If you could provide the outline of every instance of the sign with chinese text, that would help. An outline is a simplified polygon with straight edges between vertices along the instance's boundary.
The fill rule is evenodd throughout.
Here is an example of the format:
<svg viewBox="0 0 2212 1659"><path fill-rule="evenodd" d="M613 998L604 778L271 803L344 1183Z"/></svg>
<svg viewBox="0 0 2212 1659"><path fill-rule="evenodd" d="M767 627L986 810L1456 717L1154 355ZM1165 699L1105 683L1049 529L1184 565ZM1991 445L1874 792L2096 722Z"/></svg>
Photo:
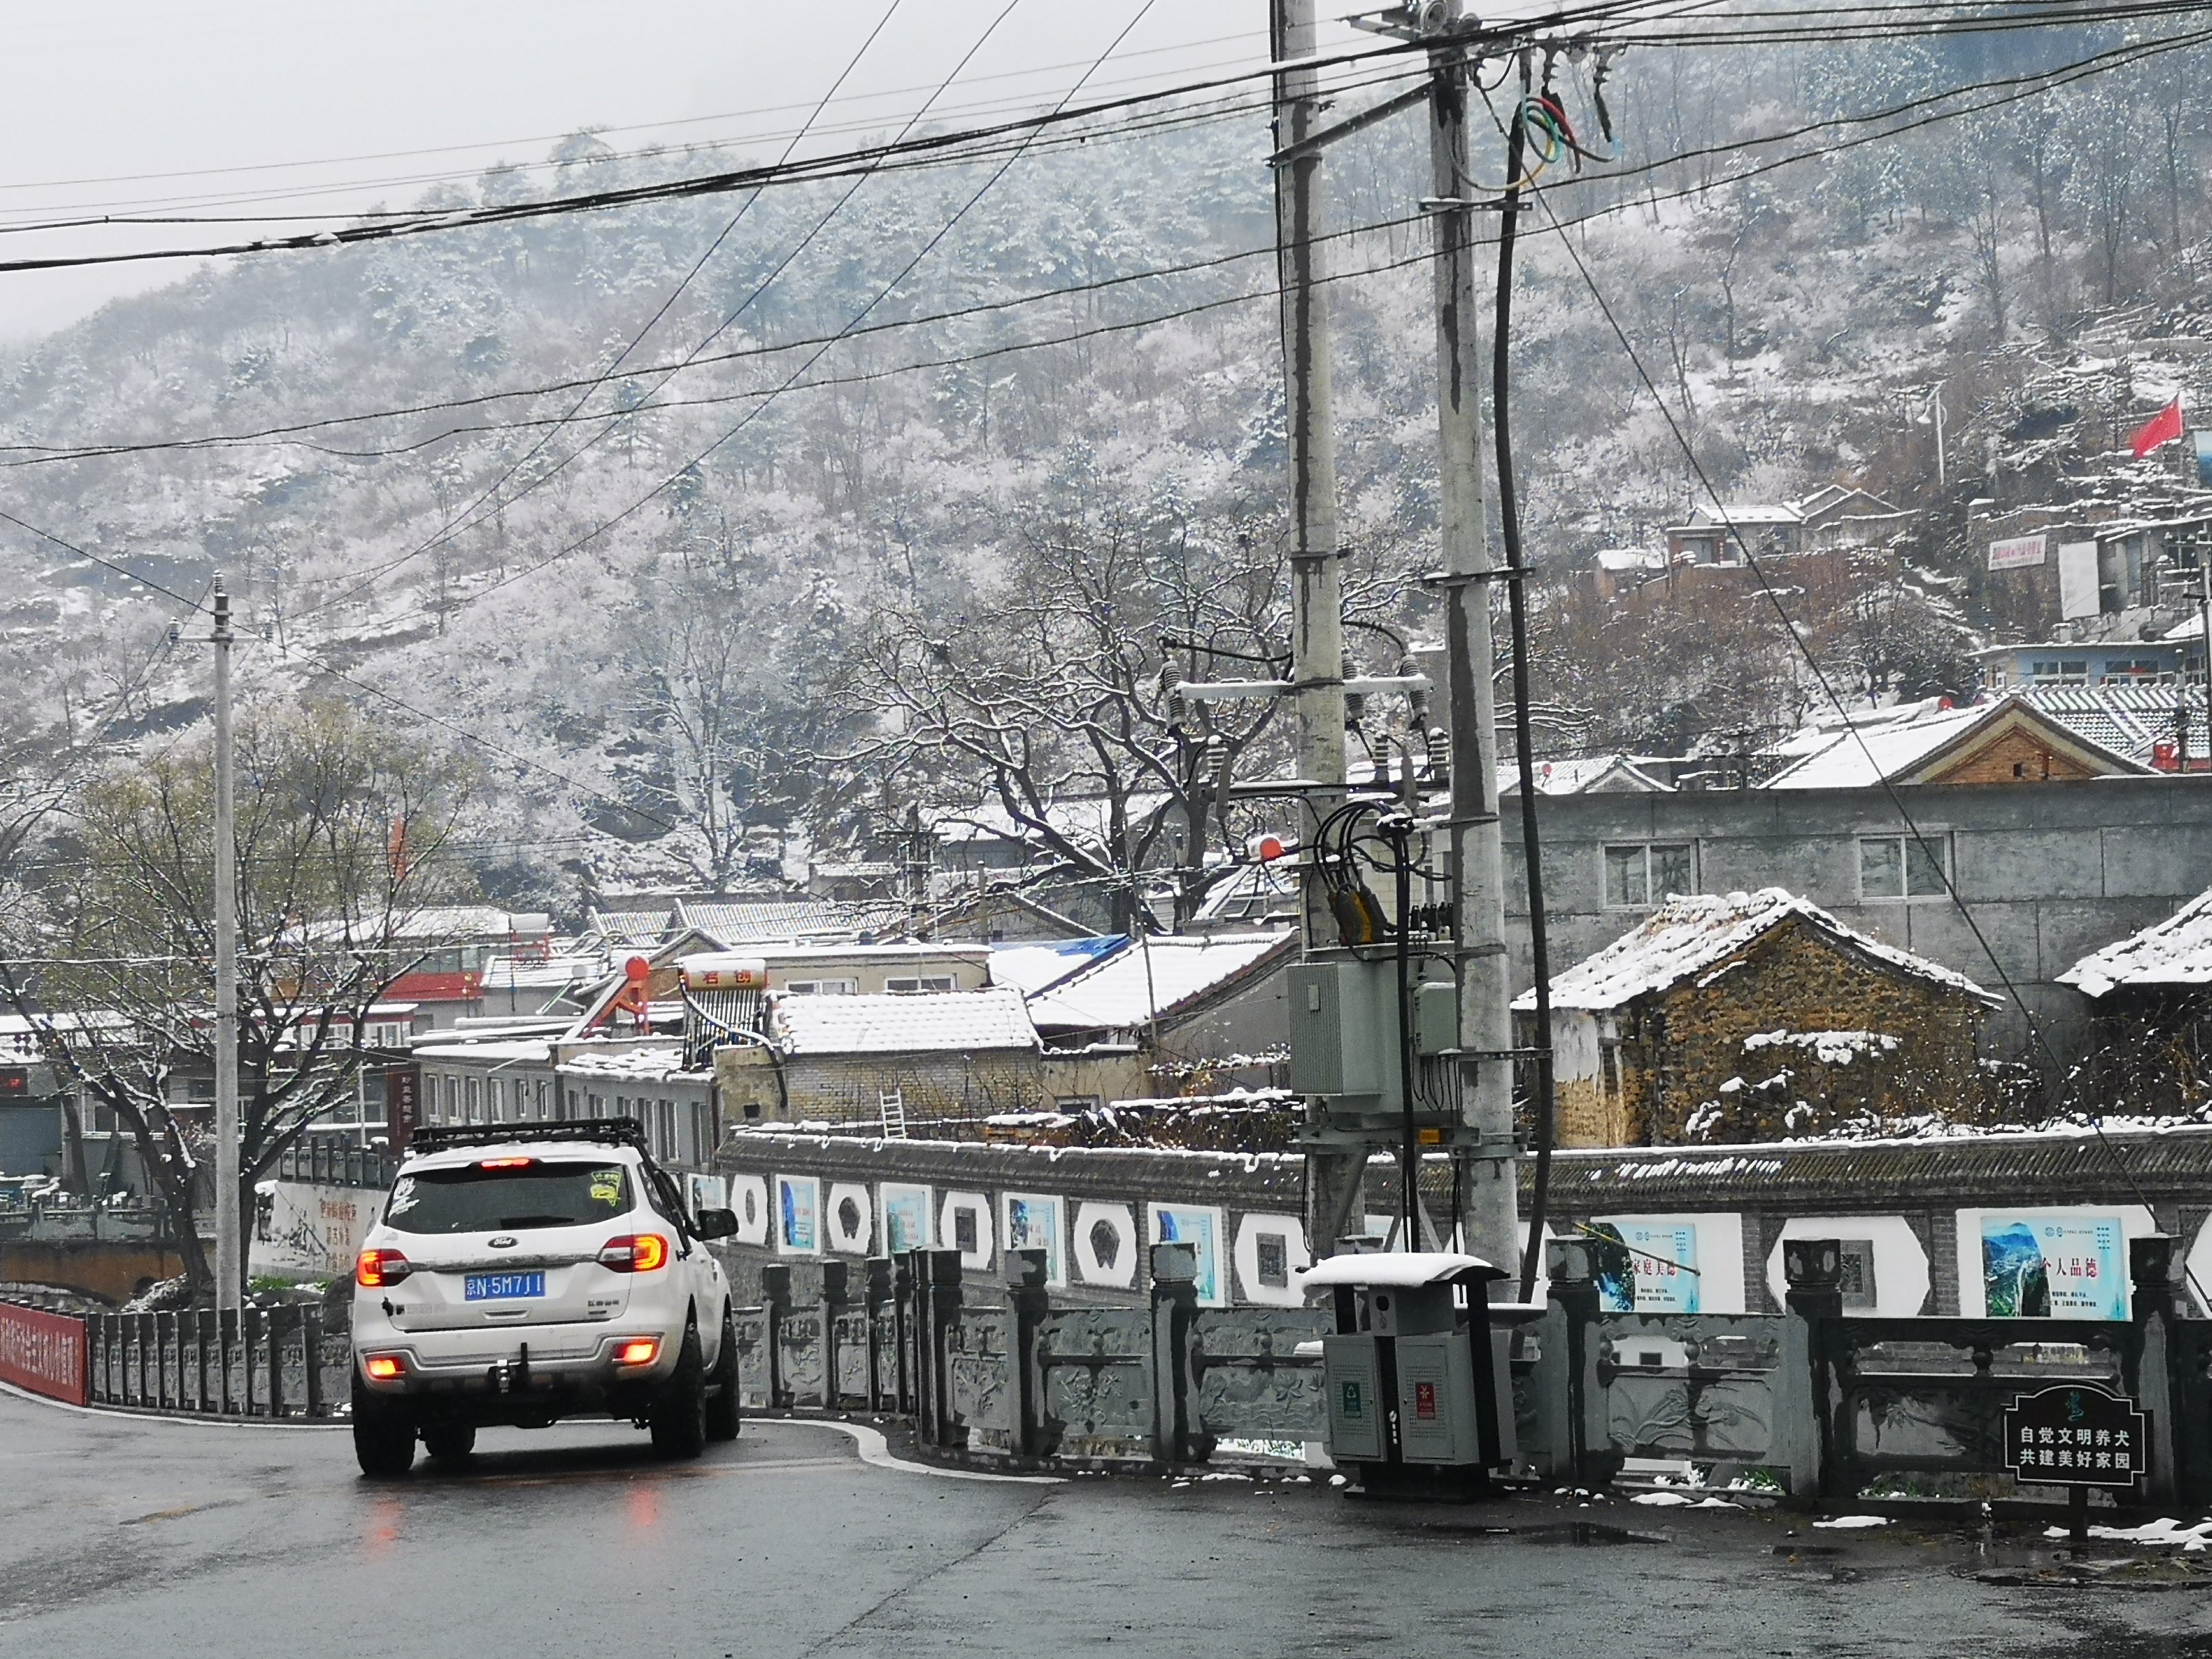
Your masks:
<svg viewBox="0 0 2212 1659"><path fill-rule="evenodd" d="M2129 1317L2125 1233L2118 1215L1996 1214L1984 1214L1980 1218L1985 1311L1988 1316L2124 1321Z"/></svg>
<svg viewBox="0 0 2212 1659"><path fill-rule="evenodd" d="M87 1404L89 1373L86 1328L82 1320L9 1304L0 1304L0 1382L76 1405Z"/></svg>
<svg viewBox="0 0 2212 1659"><path fill-rule="evenodd" d="M1689 1222L1656 1224L1601 1222L1588 1230L1601 1308L1609 1312L1695 1314L1700 1307L1696 1224Z"/></svg>
<svg viewBox="0 0 2212 1659"><path fill-rule="evenodd" d="M1992 571L2044 565L2046 556L2046 538L2040 534L1995 540L1990 543L1987 568Z"/></svg>
<svg viewBox="0 0 2212 1659"><path fill-rule="evenodd" d="M2128 1400L2093 1384L2063 1384L2017 1397L2002 1416L2005 1467L2021 1482L2126 1488L2148 1472L2148 1418Z"/></svg>

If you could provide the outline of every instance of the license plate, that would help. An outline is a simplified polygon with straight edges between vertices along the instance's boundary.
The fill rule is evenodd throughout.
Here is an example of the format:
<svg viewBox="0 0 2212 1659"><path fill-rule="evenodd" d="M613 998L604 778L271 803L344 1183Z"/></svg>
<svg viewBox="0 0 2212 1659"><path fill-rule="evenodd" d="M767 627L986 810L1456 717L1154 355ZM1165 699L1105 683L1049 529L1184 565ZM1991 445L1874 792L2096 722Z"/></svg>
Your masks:
<svg viewBox="0 0 2212 1659"><path fill-rule="evenodd" d="M475 1274L465 1275L465 1298L468 1301L541 1297L545 1294L545 1276L541 1271Z"/></svg>

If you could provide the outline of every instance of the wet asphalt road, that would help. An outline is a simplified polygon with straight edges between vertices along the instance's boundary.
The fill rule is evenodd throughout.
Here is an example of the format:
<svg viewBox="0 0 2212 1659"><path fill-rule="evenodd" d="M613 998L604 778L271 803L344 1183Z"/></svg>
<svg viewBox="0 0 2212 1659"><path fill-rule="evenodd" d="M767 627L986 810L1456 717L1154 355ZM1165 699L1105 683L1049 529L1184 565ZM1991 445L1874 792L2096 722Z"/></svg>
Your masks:
<svg viewBox="0 0 2212 1659"><path fill-rule="evenodd" d="M1105 1648L1168 1656L1354 1653L1601 1656L2093 1655L2100 1659L2212 1656L2212 1593L1997 1588L1959 1577L1936 1544L1895 1535L1843 1540L1843 1555L1792 1565L1773 1553L1785 1522L1524 1502L1472 1511L1410 1511L1347 1503L1322 1486L1080 1480L1050 1486L984 1484L864 1465L846 1435L809 1423L748 1420L741 1441L685 1466L654 1462L641 1433L605 1424L487 1433L471 1471L374 1486L358 1479L343 1431L233 1427L74 1413L0 1394L0 1654L470 1656L470 1659L625 1656L1047 1654ZM1572 1522L1600 1517L1665 1540L1578 1546L1562 1536Z"/></svg>

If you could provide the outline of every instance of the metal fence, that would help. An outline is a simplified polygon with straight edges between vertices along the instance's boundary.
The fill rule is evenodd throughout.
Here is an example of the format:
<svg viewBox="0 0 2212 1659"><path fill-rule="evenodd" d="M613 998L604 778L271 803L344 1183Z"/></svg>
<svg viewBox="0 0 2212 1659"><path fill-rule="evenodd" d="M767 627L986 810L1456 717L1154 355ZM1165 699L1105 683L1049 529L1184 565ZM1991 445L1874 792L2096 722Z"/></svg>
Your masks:
<svg viewBox="0 0 2212 1659"><path fill-rule="evenodd" d="M274 1419L328 1418L349 1410L351 1364L350 1332L342 1322L326 1329L321 1307L293 1305L222 1315L209 1310L86 1316L91 1403L155 1411Z"/></svg>

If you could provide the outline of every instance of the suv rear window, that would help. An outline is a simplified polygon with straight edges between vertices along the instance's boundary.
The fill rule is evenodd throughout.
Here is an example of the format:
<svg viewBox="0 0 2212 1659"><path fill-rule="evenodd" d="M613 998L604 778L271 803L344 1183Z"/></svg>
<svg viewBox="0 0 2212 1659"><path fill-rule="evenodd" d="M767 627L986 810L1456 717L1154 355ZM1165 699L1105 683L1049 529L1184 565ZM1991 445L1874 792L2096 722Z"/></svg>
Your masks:
<svg viewBox="0 0 2212 1659"><path fill-rule="evenodd" d="M525 1228L586 1225L611 1219L633 1207L632 1185L624 1165L571 1162L542 1162L533 1159L524 1164L489 1168L474 1165L420 1171L400 1176L392 1189L385 1218L386 1224L403 1231L418 1234L470 1233Z"/></svg>

